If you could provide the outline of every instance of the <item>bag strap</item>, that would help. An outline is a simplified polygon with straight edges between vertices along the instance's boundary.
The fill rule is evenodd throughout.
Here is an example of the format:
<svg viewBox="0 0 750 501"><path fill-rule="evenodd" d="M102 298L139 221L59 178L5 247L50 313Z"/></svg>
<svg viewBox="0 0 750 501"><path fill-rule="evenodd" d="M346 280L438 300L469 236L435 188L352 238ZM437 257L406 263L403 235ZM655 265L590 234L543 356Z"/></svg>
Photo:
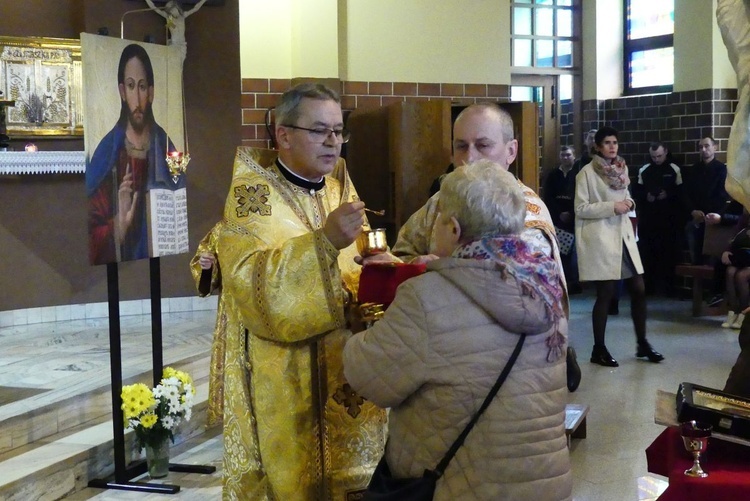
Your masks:
<svg viewBox="0 0 750 501"><path fill-rule="evenodd" d="M513 352L497 380L479 409L474 415L468 424L449 449L434 471L438 478L442 476L449 463L463 443L473 427L483 413L489 406L507 377L520 353L527 334L521 334Z"/></svg>

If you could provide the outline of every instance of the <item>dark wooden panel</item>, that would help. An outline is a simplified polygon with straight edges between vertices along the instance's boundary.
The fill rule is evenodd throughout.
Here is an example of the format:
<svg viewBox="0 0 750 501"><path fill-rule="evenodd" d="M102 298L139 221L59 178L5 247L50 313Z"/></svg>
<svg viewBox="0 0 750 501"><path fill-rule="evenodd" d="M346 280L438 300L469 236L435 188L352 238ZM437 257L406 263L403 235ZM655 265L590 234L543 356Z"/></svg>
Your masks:
<svg viewBox="0 0 750 501"><path fill-rule="evenodd" d="M361 198L369 208L376 210L384 209L386 213L384 217L367 214L372 226L386 228L390 243L394 243L394 202L392 198L391 179L389 163L388 132L388 109L384 107L357 109L350 113L347 119L347 128L353 133L346 147L346 160L350 176Z"/></svg>
<svg viewBox="0 0 750 501"><path fill-rule="evenodd" d="M429 199L429 189L434 179L445 172L451 160L451 133L450 102L445 100L414 101L390 104L390 140L391 166L395 182L393 189L396 201L395 214L396 230Z"/></svg>

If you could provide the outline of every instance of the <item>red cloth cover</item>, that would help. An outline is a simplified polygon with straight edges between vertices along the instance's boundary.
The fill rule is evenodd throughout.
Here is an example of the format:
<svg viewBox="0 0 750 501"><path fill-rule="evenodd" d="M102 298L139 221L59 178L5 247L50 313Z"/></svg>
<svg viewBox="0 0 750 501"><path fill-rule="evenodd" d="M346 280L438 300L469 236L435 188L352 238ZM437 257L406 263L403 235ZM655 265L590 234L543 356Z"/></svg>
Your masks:
<svg viewBox="0 0 750 501"><path fill-rule="evenodd" d="M669 486L658 499L662 501L688 501L692 500L731 501L746 499L750 490L750 447L721 440L714 437L710 438L707 452L701 455L700 465L710 475L705 478L694 478L684 475L684 471L692 466L692 455L685 450L678 427L669 427L660 434L646 450L648 471L668 477Z"/></svg>
<svg viewBox="0 0 750 501"><path fill-rule="evenodd" d="M359 287L358 298L360 303L376 303L388 306L393 300L395 296L397 287L403 282L408 279L426 272L426 264L388 263L374 263L364 266L361 274Z"/></svg>

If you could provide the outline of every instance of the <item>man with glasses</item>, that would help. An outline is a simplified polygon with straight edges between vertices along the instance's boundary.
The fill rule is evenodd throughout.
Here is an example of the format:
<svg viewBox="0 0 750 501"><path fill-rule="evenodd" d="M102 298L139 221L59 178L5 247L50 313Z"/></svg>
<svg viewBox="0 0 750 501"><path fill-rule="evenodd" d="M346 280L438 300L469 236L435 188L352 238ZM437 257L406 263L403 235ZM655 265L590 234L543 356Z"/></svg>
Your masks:
<svg viewBox="0 0 750 501"><path fill-rule="evenodd" d="M320 84L302 84L284 93L275 111L277 152L239 147L217 248L232 326L228 326L224 375L225 406L224 417L224 498L250 500L343 500L365 489L384 448L385 413L354 393L343 378L342 349L349 335L345 313L358 283L359 267L354 261L357 251L353 244L366 222L363 206L339 157L343 143L348 142L338 94Z"/></svg>

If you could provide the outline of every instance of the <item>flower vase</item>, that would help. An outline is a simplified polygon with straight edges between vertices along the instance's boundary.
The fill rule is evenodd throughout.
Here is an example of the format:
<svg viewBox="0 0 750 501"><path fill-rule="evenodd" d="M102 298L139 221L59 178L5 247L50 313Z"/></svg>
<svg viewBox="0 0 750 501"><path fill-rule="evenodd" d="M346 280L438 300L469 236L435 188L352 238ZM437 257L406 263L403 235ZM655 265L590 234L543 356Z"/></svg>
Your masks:
<svg viewBox="0 0 750 501"><path fill-rule="evenodd" d="M169 438L164 438L164 439L154 444L146 444L145 448L147 465L149 476L153 479L163 478L167 476L169 471L169 455L170 447Z"/></svg>

